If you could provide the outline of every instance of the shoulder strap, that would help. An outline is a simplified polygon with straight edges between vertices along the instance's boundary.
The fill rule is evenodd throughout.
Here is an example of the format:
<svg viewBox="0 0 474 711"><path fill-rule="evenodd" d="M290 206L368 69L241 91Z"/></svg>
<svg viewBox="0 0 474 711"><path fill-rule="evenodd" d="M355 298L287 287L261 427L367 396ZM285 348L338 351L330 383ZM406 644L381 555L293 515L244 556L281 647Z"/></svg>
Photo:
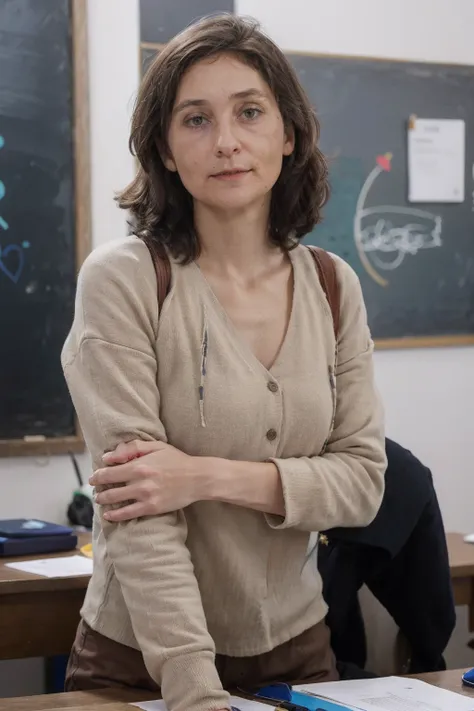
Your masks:
<svg viewBox="0 0 474 711"><path fill-rule="evenodd" d="M169 290L171 281L171 269L168 257L164 251L161 256L158 252L155 246L147 239L143 239L144 242L149 250L152 260L156 275L157 285L157 296L158 304L160 311Z"/></svg>
<svg viewBox="0 0 474 711"><path fill-rule="evenodd" d="M319 247L312 246L308 246L315 263L319 278L329 304L332 314L334 331L337 341L339 330L340 296L336 270L334 261L328 252ZM166 254L158 255L157 251L149 241L145 239L145 243L150 252L156 274L157 284L157 296L160 310L169 290L171 279L171 270L169 260Z"/></svg>
<svg viewBox="0 0 474 711"><path fill-rule="evenodd" d="M308 246L315 263L321 285L324 291L332 313L334 331L337 343L339 331L340 309L340 296L339 285L334 261L328 252L319 247L312 246Z"/></svg>

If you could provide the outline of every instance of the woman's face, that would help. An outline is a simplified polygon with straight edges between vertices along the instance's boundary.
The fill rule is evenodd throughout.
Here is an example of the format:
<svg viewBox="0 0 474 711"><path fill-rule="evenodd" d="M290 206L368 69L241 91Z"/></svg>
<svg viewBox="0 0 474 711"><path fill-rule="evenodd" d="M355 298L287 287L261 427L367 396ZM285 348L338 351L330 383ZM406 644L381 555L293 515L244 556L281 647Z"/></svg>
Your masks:
<svg viewBox="0 0 474 711"><path fill-rule="evenodd" d="M168 139L170 155L165 161L167 169L178 172L182 182L196 202L216 210L233 212L257 205L268 206L272 188L281 173L283 156L291 154L294 147L294 138L286 132L280 111L271 90L257 71L244 63L236 56L223 54L215 58L203 60L191 67L181 80L175 101Z"/></svg>

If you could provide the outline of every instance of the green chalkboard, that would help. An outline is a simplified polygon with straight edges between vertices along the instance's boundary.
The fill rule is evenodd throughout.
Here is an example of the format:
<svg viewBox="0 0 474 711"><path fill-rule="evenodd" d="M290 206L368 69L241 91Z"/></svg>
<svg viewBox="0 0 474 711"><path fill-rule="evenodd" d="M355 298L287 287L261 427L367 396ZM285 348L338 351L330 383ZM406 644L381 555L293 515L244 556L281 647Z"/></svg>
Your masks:
<svg viewBox="0 0 474 711"><path fill-rule="evenodd" d="M226 12L230 13L234 11L234 0L140 0L140 43L145 44L151 43L160 44L167 42L175 35L201 17L213 14Z"/></svg>
<svg viewBox="0 0 474 711"><path fill-rule="evenodd" d="M82 0L0 0L0 305L0 455L25 454L50 454L83 449L83 442L76 427L75 414L60 364L60 352L73 318L77 268L88 247L88 193L87 96L86 3Z"/></svg>
<svg viewBox="0 0 474 711"><path fill-rule="evenodd" d="M291 54L290 58L316 109L322 128L321 145L330 163L332 196L325 210L325 220L307 237L307 242L320 245L348 260L360 276L368 311L370 326L375 339L385 346L431 345L474 342L474 67ZM465 201L461 203L412 204L408 202L407 135L409 117L414 114L421 118L457 118L466 121Z"/></svg>

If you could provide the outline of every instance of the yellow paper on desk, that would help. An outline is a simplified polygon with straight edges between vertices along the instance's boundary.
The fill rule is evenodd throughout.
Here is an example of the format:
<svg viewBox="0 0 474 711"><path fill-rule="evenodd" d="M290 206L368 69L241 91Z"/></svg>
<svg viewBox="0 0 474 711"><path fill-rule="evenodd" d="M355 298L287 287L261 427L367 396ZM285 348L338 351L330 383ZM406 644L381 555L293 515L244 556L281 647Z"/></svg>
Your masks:
<svg viewBox="0 0 474 711"><path fill-rule="evenodd" d="M92 545L93 544L89 543L80 548L80 552L85 556L92 559L93 557L93 552Z"/></svg>

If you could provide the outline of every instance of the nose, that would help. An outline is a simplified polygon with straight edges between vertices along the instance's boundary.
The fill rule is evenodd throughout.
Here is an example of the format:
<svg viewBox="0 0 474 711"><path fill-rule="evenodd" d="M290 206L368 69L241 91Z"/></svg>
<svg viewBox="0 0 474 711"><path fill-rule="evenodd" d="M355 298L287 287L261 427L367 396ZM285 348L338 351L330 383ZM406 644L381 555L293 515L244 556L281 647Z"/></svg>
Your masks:
<svg viewBox="0 0 474 711"><path fill-rule="evenodd" d="M240 151L240 142L236 133L235 127L231 121L221 121L217 127L217 132L215 149L217 157L230 157Z"/></svg>

